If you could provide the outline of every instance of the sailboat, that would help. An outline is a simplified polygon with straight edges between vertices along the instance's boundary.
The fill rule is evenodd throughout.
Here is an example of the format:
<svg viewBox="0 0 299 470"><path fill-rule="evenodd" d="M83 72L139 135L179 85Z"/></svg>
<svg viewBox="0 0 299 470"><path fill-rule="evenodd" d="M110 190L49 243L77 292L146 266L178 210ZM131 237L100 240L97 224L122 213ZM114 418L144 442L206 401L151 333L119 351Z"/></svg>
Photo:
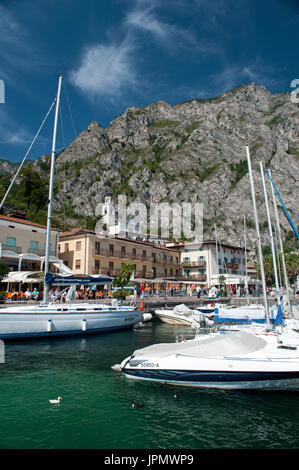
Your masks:
<svg viewBox="0 0 299 470"><path fill-rule="evenodd" d="M50 302L49 297L49 287L53 285L71 286L92 284L99 285L111 285L112 279L107 276L71 276L67 275L53 276L49 269L50 239L54 178L57 127L62 77L60 75L56 100L56 105L52 146L47 225L44 293L43 302L38 305L5 307L0 309L0 339L16 339L25 338L48 337L63 335L74 335L103 332L128 328L143 321L142 313L135 305L127 306L119 306L117 301L110 305L95 303L76 303Z"/></svg>
<svg viewBox="0 0 299 470"><path fill-rule="evenodd" d="M267 297L258 220L256 205L249 150L246 146L248 164L255 221L264 298L266 320L263 327L232 332L221 332L199 335L192 340L184 341L180 343L168 343L152 345L136 351L121 362L119 369L129 378L175 385L210 388L232 389L285 390L299 391L299 334L294 330L290 332L282 326L278 328L271 327Z"/></svg>

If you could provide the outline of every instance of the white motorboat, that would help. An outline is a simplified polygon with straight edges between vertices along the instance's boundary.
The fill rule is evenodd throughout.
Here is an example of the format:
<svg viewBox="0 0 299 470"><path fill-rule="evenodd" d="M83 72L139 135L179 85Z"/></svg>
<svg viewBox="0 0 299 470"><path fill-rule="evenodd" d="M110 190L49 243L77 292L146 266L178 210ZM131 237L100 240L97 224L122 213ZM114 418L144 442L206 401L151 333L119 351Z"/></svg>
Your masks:
<svg viewBox="0 0 299 470"><path fill-rule="evenodd" d="M286 390L299 390L299 341L295 336L265 332L261 330L260 334L242 331L224 334L218 333L206 335L200 335L195 339L178 343L169 343L152 345L136 351L121 363L120 367L127 378L158 382L166 384L208 388L235 389Z"/></svg>
<svg viewBox="0 0 299 470"><path fill-rule="evenodd" d="M171 309L159 309L155 310L155 315L163 322L175 325L183 325L191 327L197 328L201 326L205 326L208 324L209 320L204 314L195 309L190 309L184 304L180 304Z"/></svg>

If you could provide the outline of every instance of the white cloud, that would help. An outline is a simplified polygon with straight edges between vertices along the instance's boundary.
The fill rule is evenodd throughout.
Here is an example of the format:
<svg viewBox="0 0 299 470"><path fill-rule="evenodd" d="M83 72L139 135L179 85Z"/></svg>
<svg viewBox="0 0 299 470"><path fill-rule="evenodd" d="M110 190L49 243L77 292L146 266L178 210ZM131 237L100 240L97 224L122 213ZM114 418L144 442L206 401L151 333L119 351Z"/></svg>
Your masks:
<svg viewBox="0 0 299 470"><path fill-rule="evenodd" d="M197 52L197 60L200 60L201 54L218 53L219 49L203 40L199 41L190 29L185 29L173 24L168 23L157 13L157 9L163 4L157 0L135 0L132 8L128 12L119 26L119 30L123 35L123 40L118 43L114 40L109 42L89 45L85 47L78 66L71 71L69 75L70 81L84 93L91 98L98 96L111 102L124 96L128 92L134 90L134 94L139 93L152 86L152 80L146 84L146 77L141 74L141 65L145 59L143 55L144 50L143 45L153 40L158 46L169 54L175 54L180 50L189 48L193 55ZM109 30L106 34L109 38Z"/></svg>
<svg viewBox="0 0 299 470"><path fill-rule="evenodd" d="M83 92L87 92L94 96L96 95L105 97L110 99L121 94L126 89L136 85L136 78L134 70L133 60L132 47L125 42L119 46L110 44L110 45L97 44L92 46L86 47L83 53L80 64L77 70L73 70L70 74L70 78L73 84L80 88Z"/></svg>
<svg viewBox="0 0 299 470"><path fill-rule="evenodd" d="M180 28L176 25L170 24L159 19L154 11L155 6L157 6L156 2L142 2L140 1L136 3L135 8L130 11L125 18L124 23L125 27L142 31L146 33L150 33L155 40L157 41L163 46L174 51L178 48L189 46L197 47L199 46L193 33L188 30ZM146 4L148 8L144 8Z"/></svg>

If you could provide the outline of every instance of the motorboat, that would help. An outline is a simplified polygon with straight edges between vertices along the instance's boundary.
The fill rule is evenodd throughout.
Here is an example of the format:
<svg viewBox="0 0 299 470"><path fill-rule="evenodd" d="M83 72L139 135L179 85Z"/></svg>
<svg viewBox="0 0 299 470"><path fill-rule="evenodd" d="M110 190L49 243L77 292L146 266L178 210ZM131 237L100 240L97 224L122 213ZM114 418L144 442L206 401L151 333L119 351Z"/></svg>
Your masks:
<svg viewBox="0 0 299 470"><path fill-rule="evenodd" d="M180 304L171 309L159 309L155 310L155 315L163 322L175 325L183 325L195 328L202 326L207 326L209 319L201 312L195 309L190 309L184 304Z"/></svg>
<svg viewBox="0 0 299 470"><path fill-rule="evenodd" d="M291 335L266 332L261 329L259 334L241 330L236 332L226 333L212 333L208 335L199 335L195 339L174 343L156 344L137 350L120 364L120 370L130 379L158 382L166 384L194 387L229 389L288 390L299 390L299 343L298 338Z"/></svg>

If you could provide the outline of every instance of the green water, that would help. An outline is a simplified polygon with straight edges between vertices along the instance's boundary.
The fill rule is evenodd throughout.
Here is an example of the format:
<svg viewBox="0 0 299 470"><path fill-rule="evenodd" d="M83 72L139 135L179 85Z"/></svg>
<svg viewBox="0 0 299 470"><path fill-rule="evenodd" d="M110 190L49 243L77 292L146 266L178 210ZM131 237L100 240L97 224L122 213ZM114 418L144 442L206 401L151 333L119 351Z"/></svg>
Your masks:
<svg viewBox="0 0 299 470"><path fill-rule="evenodd" d="M142 328L92 336L46 339L5 343L5 363L0 365L0 448L5 449L188 449L297 449L299 444L299 393L215 391L182 388L180 398L173 398L176 388L126 380L121 373L111 370L112 365L119 363L136 349L157 342L173 341L177 333L187 333L186 329L165 324L157 320L145 324ZM62 395L63 401L58 405L51 405L48 400ZM131 404L133 400L144 403L143 408L132 408Z"/></svg>

